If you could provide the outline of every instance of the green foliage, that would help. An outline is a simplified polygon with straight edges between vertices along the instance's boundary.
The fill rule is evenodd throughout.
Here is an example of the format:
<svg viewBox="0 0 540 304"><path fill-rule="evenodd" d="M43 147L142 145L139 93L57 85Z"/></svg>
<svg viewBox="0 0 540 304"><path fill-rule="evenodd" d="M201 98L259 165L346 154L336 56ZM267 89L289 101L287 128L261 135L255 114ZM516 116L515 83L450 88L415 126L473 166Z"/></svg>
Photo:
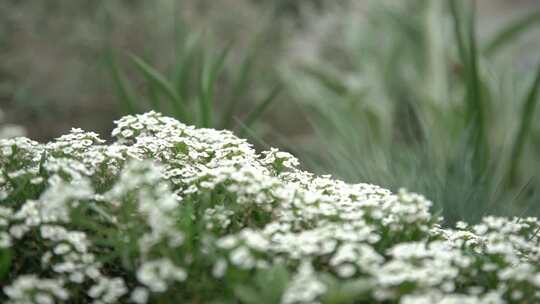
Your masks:
<svg viewBox="0 0 540 304"><path fill-rule="evenodd" d="M259 272L254 277L251 286L240 285L236 286L234 291L235 295L242 303L251 304L267 304L280 303L282 295L285 291L290 279L286 267L279 265L275 265L270 268Z"/></svg>
<svg viewBox="0 0 540 304"><path fill-rule="evenodd" d="M467 144L471 149L473 165L477 167L473 171L480 176L484 174L486 163L489 159L489 148L487 142L485 129L487 122L485 116L488 102L483 95L482 79L479 73L479 57L477 51L475 25L475 5L470 5L470 12L465 21L463 19L464 15L460 6L461 1L449 1L449 3L454 29L455 40L458 46L459 59L459 63L463 69L463 74L462 79L465 89L465 124L469 137L469 141Z"/></svg>
<svg viewBox="0 0 540 304"><path fill-rule="evenodd" d="M0 280L4 280L6 276L9 272L11 268L11 262L12 258L11 254L11 250L3 248L4 249L0 249Z"/></svg>
<svg viewBox="0 0 540 304"><path fill-rule="evenodd" d="M532 122L539 98L538 97L538 92L540 89L540 64L537 69L536 75L534 80L523 103L519 128L513 144L510 162L510 168L508 174L508 179L511 184L515 184L519 164L521 160L526 140L527 139L532 128Z"/></svg>
<svg viewBox="0 0 540 304"><path fill-rule="evenodd" d="M534 28L540 21L540 11L535 11L511 22L497 32L486 45L484 49L484 55L489 56L495 55L500 49L513 42L517 38L525 32Z"/></svg>
<svg viewBox="0 0 540 304"><path fill-rule="evenodd" d="M534 128L537 80L527 89L516 82L528 83L536 70L514 71L492 57L484 57L500 51L518 35L537 26L535 13L501 29L490 42L484 43L477 37L475 6L465 1L407 1L396 5L374 4L369 8L366 21L348 23L340 32L343 42L332 49L334 54L336 49L344 55L324 57L317 61L284 71L288 90L306 107L319 142L305 149L298 149L318 172L331 172L350 181L369 182L384 185L395 190L402 186L424 193L436 202L435 208L450 223L460 220L476 221L486 214L533 214L540 185L535 173L521 168L537 166L538 157L527 151Z"/></svg>
<svg viewBox="0 0 540 304"><path fill-rule="evenodd" d="M134 54L128 54L127 57L137 73L143 77L147 93L145 97L148 103L136 99L135 87L118 65L110 50L107 54L106 58L121 104L127 113L136 113L148 108L173 115L184 122L203 127L232 128L236 126L241 132L250 127L261 118L265 111L276 99L278 89L270 89L269 93L253 105L251 110L246 112L245 118L240 119L236 125L235 118L240 107L248 106L248 99L252 99L254 95L250 92L255 88L252 84L258 45L253 45L250 52L236 64L232 62L231 46L214 51L215 48L206 46L202 41L202 35L185 34L176 51L175 61L172 68L166 73L161 72L147 61Z"/></svg>
<svg viewBox="0 0 540 304"><path fill-rule="evenodd" d="M323 277L323 281L329 286L329 292L322 298L322 303L329 304L340 304L353 303L361 300L365 301L369 299L369 290L373 287L373 283L368 280L362 279L351 280L343 282L331 276L328 275Z"/></svg>

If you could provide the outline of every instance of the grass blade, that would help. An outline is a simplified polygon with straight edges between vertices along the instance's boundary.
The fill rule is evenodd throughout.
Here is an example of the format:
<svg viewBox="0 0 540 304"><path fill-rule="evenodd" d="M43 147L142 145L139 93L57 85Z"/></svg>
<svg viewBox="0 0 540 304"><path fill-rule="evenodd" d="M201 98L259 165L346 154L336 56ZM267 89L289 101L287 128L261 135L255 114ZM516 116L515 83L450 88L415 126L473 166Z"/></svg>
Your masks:
<svg viewBox="0 0 540 304"><path fill-rule="evenodd" d="M540 23L540 11L536 11L517 20L514 20L508 24L495 34L493 38L486 45L483 52L485 56L491 56L498 52L501 48L509 44L513 40L528 30L532 29L535 25Z"/></svg>
<svg viewBox="0 0 540 304"><path fill-rule="evenodd" d="M272 89L268 95L250 112L244 120L242 124L244 126L243 129L249 128L254 122L258 120L261 116L276 99L281 90L281 86L277 85L276 87ZM239 132L242 133L244 132Z"/></svg>
<svg viewBox="0 0 540 304"><path fill-rule="evenodd" d="M199 102L201 119L200 123L202 127L208 127L212 126L213 119L212 119L214 92L216 81L219 74L222 70L224 66L225 60L230 49L230 47L225 47L217 57L212 60L211 59L209 64L203 63L203 70L201 76L200 91Z"/></svg>
<svg viewBox="0 0 540 304"><path fill-rule="evenodd" d="M193 65L198 59L196 56L200 50L200 41L203 34L198 34L196 35L192 35L188 37L184 45L179 46L178 55L178 59L173 72L173 82L175 86L177 92L183 100L188 99L188 89L190 82L190 75L191 69Z"/></svg>
<svg viewBox="0 0 540 304"><path fill-rule="evenodd" d="M454 30L454 34L456 42L457 42L459 55L462 63L467 63L468 59L462 32L461 19L458 6L458 0L450 0L449 3L451 15L453 20Z"/></svg>
<svg viewBox="0 0 540 304"><path fill-rule="evenodd" d="M152 109L162 111L161 100L159 92L159 88L158 88L152 83L148 86L147 91Z"/></svg>
<svg viewBox="0 0 540 304"><path fill-rule="evenodd" d="M239 102L246 92L248 87L248 81L252 73L252 69L255 61L256 53L256 47L254 47L252 52L243 61L239 72L236 78L232 92L231 97L226 106L222 119L222 127L226 129L232 128L233 122L233 116Z"/></svg>
<svg viewBox="0 0 540 304"><path fill-rule="evenodd" d="M472 152L473 160L478 178L484 173L489 155L489 150L487 140L485 134L485 100L482 93L483 88L478 65L479 54L477 50L475 26L476 10L475 4L471 2L470 9L470 14L466 24L467 31L465 38L463 31L463 21L460 15L459 1L453 0L449 2L452 18L454 22L454 33L458 48L460 59L464 69L465 74L463 78L466 91L465 101L467 109L466 114L466 124L468 132L469 140L474 148Z"/></svg>
<svg viewBox="0 0 540 304"><path fill-rule="evenodd" d="M133 54L129 54L129 58L142 73L145 77L150 83L161 91L170 101L173 108L174 114L179 118L185 120L186 118L183 101L174 89L170 82L161 74L156 70L140 58Z"/></svg>
<svg viewBox="0 0 540 304"><path fill-rule="evenodd" d="M134 113L138 112L137 102L133 90L122 71L120 70L112 52L108 51L105 56L105 61L111 72L112 77L116 88L117 93L119 94L120 100L125 112L130 113Z"/></svg>
<svg viewBox="0 0 540 304"><path fill-rule="evenodd" d="M485 115L485 103L486 101L483 95L483 87L481 77L479 71L479 55L477 50L476 35L476 9L474 1L471 5L471 9L468 32L469 46L470 74L470 97L469 102L472 112L473 118L474 132L475 155L476 157L475 162L481 165L480 169L483 171L489 157L487 154L489 151L488 145L486 141L485 126L486 122Z"/></svg>
<svg viewBox="0 0 540 304"><path fill-rule="evenodd" d="M340 79L335 75L330 70L325 67L321 66L320 67L314 66L303 66L300 68L302 72L316 80L323 86L333 92L339 95L344 95L348 93L348 89L341 79Z"/></svg>
<svg viewBox="0 0 540 304"><path fill-rule="evenodd" d="M1 248L0 251L0 278L3 282L5 278L9 273L11 268L12 262L12 253L10 249L8 248Z"/></svg>
<svg viewBox="0 0 540 304"><path fill-rule="evenodd" d="M538 102L538 93L540 85L540 65L538 65L536 75L533 84L529 90L523 105L521 116L521 121L515 141L512 148L508 177L509 184L513 186L516 182L518 169L526 139L531 128L534 112Z"/></svg>

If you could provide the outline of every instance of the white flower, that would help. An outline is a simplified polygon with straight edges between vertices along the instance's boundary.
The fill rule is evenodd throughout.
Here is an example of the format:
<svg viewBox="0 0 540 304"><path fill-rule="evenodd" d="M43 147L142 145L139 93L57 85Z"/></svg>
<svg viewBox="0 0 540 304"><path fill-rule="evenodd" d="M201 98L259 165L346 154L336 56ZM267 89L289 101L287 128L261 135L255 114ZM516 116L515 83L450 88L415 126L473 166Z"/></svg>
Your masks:
<svg viewBox="0 0 540 304"><path fill-rule="evenodd" d="M227 261L224 259L220 259L218 260L217 260L213 267L212 271L212 275L216 278L222 278L226 272L227 268Z"/></svg>
<svg viewBox="0 0 540 304"><path fill-rule="evenodd" d="M320 296L326 292L327 288L323 283L316 278L311 262L304 261L300 266L297 273L293 279L292 283L290 284L282 298L282 304L305 303L317 303L316 301Z"/></svg>
<svg viewBox="0 0 540 304"><path fill-rule="evenodd" d="M168 283L174 281L179 282L183 282L187 277L185 270L173 264L170 260L164 258L157 260L144 262L139 268L137 272L137 278L141 284L145 285L153 292L162 292L166 291Z"/></svg>
<svg viewBox="0 0 540 304"><path fill-rule="evenodd" d="M146 304L148 300L149 296L149 293L147 289L146 288L138 287L136 288L135 288L131 294L130 299L133 302L137 304Z"/></svg>

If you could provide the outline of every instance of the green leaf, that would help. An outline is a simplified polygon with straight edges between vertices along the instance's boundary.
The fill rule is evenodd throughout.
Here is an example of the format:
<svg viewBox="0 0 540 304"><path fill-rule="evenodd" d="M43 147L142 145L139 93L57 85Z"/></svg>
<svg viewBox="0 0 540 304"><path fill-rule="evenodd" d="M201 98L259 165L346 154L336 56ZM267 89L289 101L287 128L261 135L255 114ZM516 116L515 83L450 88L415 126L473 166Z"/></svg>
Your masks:
<svg viewBox="0 0 540 304"><path fill-rule="evenodd" d="M373 287L373 283L367 279L356 279L345 281L341 281L330 275L326 274L320 277L324 281L328 288L328 292L322 297L322 302L326 304L336 304L355 303L368 298L369 296L369 292Z"/></svg>
<svg viewBox="0 0 540 304"><path fill-rule="evenodd" d="M461 63L464 69L464 75L463 79L466 90L465 105L467 110L465 120L468 139L472 148L472 154L475 173L479 179L484 172L486 167L486 163L489 158L489 149L486 137L485 130L486 121L485 114L486 100L483 93L484 88L482 82L479 71L479 55L477 51L475 26L476 12L475 4L471 3L469 7L469 14L467 22L462 21L460 1L453 0L449 1L450 9L454 25L454 35L457 43ZM465 26L466 32L462 33Z"/></svg>
<svg viewBox="0 0 540 304"><path fill-rule="evenodd" d="M197 62L197 56L200 52L200 40L203 34L198 34L196 35L190 35L187 40L183 46L179 47L178 54L178 59L174 68L173 73L173 81L175 85L177 92L183 100L188 99L188 88L190 80L189 76L190 76L191 69L194 63Z"/></svg>
<svg viewBox="0 0 540 304"><path fill-rule="evenodd" d="M264 302L269 304L274 303L279 303L289 281L289 275L287 269L282 265L274 265L269 269L260 271L257 275L255 279L256 282L261 295L263 296Z"/></svg>
<svg viewBox="0 0 540 304"><path fill-rule="evenodd" d="M289 275L285 266L281 265L275 265L270 268L258 270L253 281L249 281L249 285L240 285L235 287L234 290L235 295L244 303L263 304L270 304L279 303L289 281Z"/></svg>
<svg viewBox="0 0 540 304"><path fill-rule="evenodd" d="M151 84L161 91L170 101L176 116L182 120L186 119L186 114L184 108L184 104L182 100L175 90L172 84L161 74L146 62L140 58L133 54L128 54L129 59L132 61L139 70Z"/></svg>
<svg viewBox="0 0 540 304"><path fill-rule="evenodd" d="M281 90L281 86L277 85L277 86L273 88L267 96L267 97L262 100L247 116L244 120L242 124L243 125L243 129L251 127L254 122L257 121L277 97Z"/></svg>
<svg viewBox="0 0 540 304"><path fill-rule="evenodd" d="M485 126L487 122L485 117L486 113L486 100L483 93L484 88L482 82L479 70L479 55L477 50L476 35L476 29L475 25L476 21L476 10L475 3L472 3L468 31L469 46L470 72L469 82L470 88L468 94L469 95L468 102L471 108L472 116L470 124L474 126L473 141L475 149L474 153L475 163L479 165L477 173L482 174L486 166L486 162L489 158L488 154L489 149L486 137Z"/></svg>
<svg viewBox="0 0 540 304"><path fill-rule="evenodd" d="M257 50L258 49L254 47L251 52L242 62L237 76L233 85L232 92L225 109L222 119L222 127L226 129L232 128L233 120L233 116L239 102L248 90L249 86L247 81L251 78L252 70L255 60Z"/></svg>
<svg viewBox="0 0 540 304"><path fill-rule="evenodd" d="M512 21L495 34L486 45L483 51L484 55L491 56L497 53L500 49L509 44L515 39L525 32L535 27L540 21L540 11L535 11L516 20Z"/></svg>
<svg viewBox="0 0 540 304"><path fill-rule="evenodd" d="M540 65L539 63L534 81L529 89L523 104L519 128L518 133L513 144L508 175L508 180L510 185L515 184L517 172L521 157L527 137L530 133L532 121L534 116L534 112L538 102L538 93L540 85Z"/></svg>
<svg viewBox="0 0 540 304"><path fill-rule="evenodd" d="M260 298L259 294L255 289L241 285L239 285L234 288L234 293L239 300L244 303L253 304L259 304L260 302Z"/></svg>
<svg viewBox="0 0 540 304"><path fill-rule="evenodd" d="M12 256L11 251L8 249L0 249L0 279L2 279L6 277L6 276L9 272L11 268L11 264Z"/></svg>
<svg viewBox="0 0 540 304"><path fill-rule="evenodd" d="M107 51L105 58L106 63L110 70L117 92L119 96L125 112L130 113L134 113L138 112L137 102L133 89L123 73L120 69L111 51Z"/></svg>
<svg viewBox="0 0 540 304"><path fill-rule="evenodd" d="M201 127L211 127L212 125L213 102L215 85L219 74L222 70L224 66L225 60L230 49L230 46L223 49L217 57L212 58L208 61L203 63L203 70L201 76L199 103L201 119Z"/></svg>
<svg viewBox="0 0 540 304"><path fill-rule="evenodd" d="M462 28L462 22L460 13L459 9L460 9L458 0L452 0L448 2L449 4L450 10L453 22L454 35L458 48L459 55L462 63L468 63L468 58L465 46L465 42L463 37Z"/></svg>
<svg viewBox="0 0 540 304"><path fill-rule="evenodd" d="M159 92L159 90L156 86L151 84L147 88L148 97L151 104L152 109L160 111L162 111L161 100Z"/></svg>
<svg viewBox="0 0 540 304"><path fill-rule="evenodd" d="M323 66L318 67L316 66L303 66L300 70L315 79L323 86L333 92L339 95L344 95L348 92L348 88L346 87L341 79L332 73L329 72L331 71Z"/></svg>

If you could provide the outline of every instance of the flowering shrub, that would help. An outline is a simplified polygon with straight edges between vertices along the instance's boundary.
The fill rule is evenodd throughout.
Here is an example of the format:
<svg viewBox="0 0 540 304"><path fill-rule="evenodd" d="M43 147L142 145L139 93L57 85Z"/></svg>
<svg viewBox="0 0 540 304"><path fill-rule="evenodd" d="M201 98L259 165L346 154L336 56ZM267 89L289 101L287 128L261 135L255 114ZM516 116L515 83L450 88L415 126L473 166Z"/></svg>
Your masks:
<svg viewBox="0 0 540 304"><path fill-rule="evenodd" d="M227 131L194 128L154 112L121 118L113 132L114 142L108 144L96 134L77 129L49 143L41 144L22 137L0 140L0 281L2 285L0 301L7 303L209 303L373 303L531 303L540 301L540 222L535 218L487 218L475 226L460 222L455 229L441 228L441 219L430 213L430 202L422 196L402 190L398 194L370 184L348 184L327 176L316 176L298 168L298 162L291 154L273 149L259 154L244 140Z"/></svg>

